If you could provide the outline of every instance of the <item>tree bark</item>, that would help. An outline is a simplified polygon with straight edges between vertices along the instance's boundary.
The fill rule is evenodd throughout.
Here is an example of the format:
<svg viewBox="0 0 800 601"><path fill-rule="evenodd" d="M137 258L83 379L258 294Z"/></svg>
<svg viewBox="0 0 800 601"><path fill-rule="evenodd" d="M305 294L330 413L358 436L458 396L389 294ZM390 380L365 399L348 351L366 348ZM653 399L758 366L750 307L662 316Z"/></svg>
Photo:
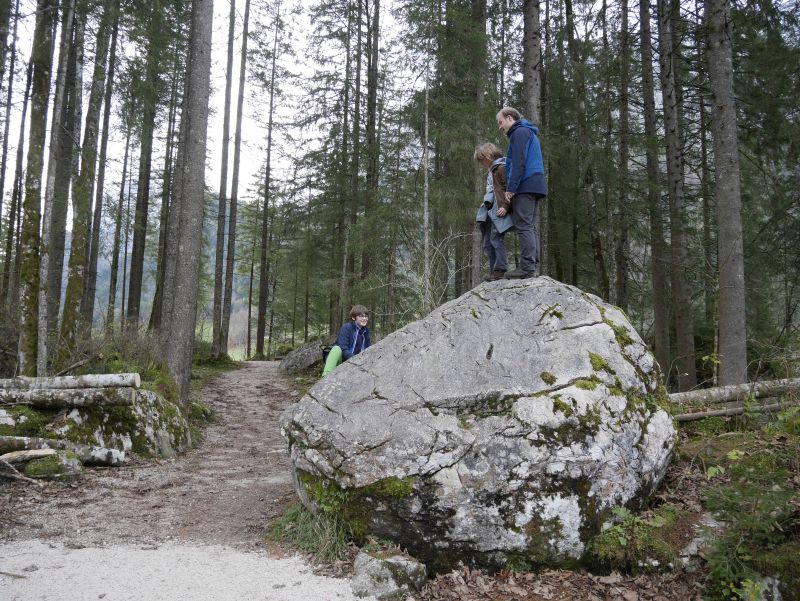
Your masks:
<svg viewBox="0 0 800 601"><path fill-rule="evenodd" d="M192 5L189 50L179 150L177 161L175 197L170 208L170 234L168 244L164 294L164 325L160 339L162 356L179 390L179 398L184 402L188 400L189 382L196 321L197 296L199 284L199 263L202 241L197 233L202 230L204 206L204 184L208 114L208 103L210 91L211 42L213 15L213 0L193 0Z"/></svg>
<svg viewBox="0 0 800 601"><path fill-rule="evenodd" d="M105 9L101 20L97 37L96 53L81 154L80 171L73 188L73 226L69 264L69 275L61 333L64 342L68 348L74 347L79 332L90 333L91 321L86 321L86 305L87 270L89 261L86 251L91 244L92 211L91 202L93 196L97 162L97 141L101 106L105 85L107 56L110 37L110 9Z"/></svg>
<svg viewBox="0 0 800 601"><path fill-rule="evenodd" d="M240 62L236 125L234 139L234 152L228 230L225 283L222 313L220 348L220 354L224 355L228 354L228 344L230 320L232 309L232 304L236 235L238 204L239 170L241 151L241 129L242 125L246 76L247 53L249 34L250 0L245 0L245 7L243 20L242 43Z"/></svg>
<svg viewBox="0 0 800 601"><path fill-rule="evenodd" d="M616 304L624 311L628 311L629 303L629 227L629 162L630 158L629 141L629 115L630 111L629 102L630 70L631 59L630 44L630 35L628 21L628 0L621 0L620 50L619 133L619 192L616 245L615 253L616 261Z"/></svg>
<svg viewBox="0 0 800 601"><path fill-rule="evenodd" d="M161 0L151 0L150 17L151 21L148 26L148 43L145 71L145 79L139 99L141 115L140 156L131 258L130 276L128 290L127 325L134 331L138 330L139 324L145 250L150 194L150 182L152 166L153 142L156 116L158 107L158 86L160 78L159 46L162 42L160 27L163 22Z"/></svg>
<svg viewBox="0 0 800 601"><path fill-rule="evenodd" d="M225 227L227 208L228 147L229 149L232 80L234 49L235 19L236 19L235 0L230 0L226 77L221 155L220 164L220 182L218 196L218 205L214 281L212 328L212 355L216 357L221 354L222 345L222 318Z"/></svg>
<svg viewBox="0 0 800 601"><path fill-rule="evenodd" d="M106 325L107 332L113 330L119 263L122 221L123 219L123 209L125 198L125 186L127 179L127 171L130 145L131 129L129 125L126 128L126 142L124 154L122 175L118 203L115 218L115 227L112 251L111 256L112 256L109 280L109 293L107 306Z"/></svg>
<svg viewBox="0 0 800 601"><path fill-rule="evenodd" d="M271 195L271 158L273 134L274 105L275 91L278 41L281 21L279 17L275 19L275 26L271 67L269 109L267 136L267 149L264 186L264 203L261 227L260 256L259 279L255 356L264 359L264 340L266 332L266 312L268 301L269 230L269 207Z"/></svg>
<svg viewBox="0 0 800 601"><path fill-rule="evenodd" d="M671 260L670 264L677 351L678 383L679 390L684 391L695 387L697 383L695 363L694 333L691 302L691 292L686 275L688 270L688 255L685 229L686 217L683 165L683 136L680 126L679 103L675 76L676 53L672 37L673 17L669 0L658 0L659 22L659 47L660 75L662 88L670 206Z"/></svg>
<svg viewBox="0 0 800 601"><path fill-rule="evenodd" d="M663 217L661 209L657 129L653 72L650 0L640 0L640 44L642 75L642 91L644 107L644 123L646 143L647 200L650 235L651 257L650 265L652 285L652 303L654 314L654 344L656 358L668 382L670 371L669 302L670 296L667 272L667 252L663 232Z"/></svg>
<svg viewBox="0 0 800 601"><path fill-rule="evenodd" d="M719 333L720 383L724 385L747 381L747 342L745 304L745 287L742 213L735 99L733 85L733 68L731 42L733 31L729 0L707 0L705 5L708 40L707 58L710 82L713 95L712 128L714 138L715 194L717 204L719 283Z"/></svg>
<svg viewBox="0 0 800 601"><path fill-rule="evenodd" d="M103 133L101 138L93 219L86 290L85 288L85 309L83 317L84 323L91 325L93 323L96 291L97 273L97 264L99 255L100 237L104 199L105 175L108 141L110 133L110 119L115 69L119 22L120 5L118 0L113 7L114 19L111 36L110 49L104 95Z"/></svg>
<svg viewBox="0 0 800 601"><path fill-rule="evenodd" d="M43 154L52 66L52 33L57 4L55 0L38 0L34 35L31 54L32 78L29 130L29 147L25 180L25 191L20 249L20 296L19 303L22 320L18 353L20 370L26 374L35 373L38 344L38 303L39 267L42 179L44 163Z"/></svg>
<svg viewBox="0 0 800 601"><path fill-rule="evenodd" d="M14 84L16 61L16 42L19 18L19 0L16 0L12 38L13 42L10 51L11 55L6 99L2 155L0 159L0 222L2 222L6 171L8 152L8 142L10 131L10 115ZM10 16L11 0L0 0L0 50L0 84L3 80L5 69L5 55L8 48L8 23ZM5 288L2 283L5 278L5 270L4 276L0 281L0 307L4 296Z"/></svg>

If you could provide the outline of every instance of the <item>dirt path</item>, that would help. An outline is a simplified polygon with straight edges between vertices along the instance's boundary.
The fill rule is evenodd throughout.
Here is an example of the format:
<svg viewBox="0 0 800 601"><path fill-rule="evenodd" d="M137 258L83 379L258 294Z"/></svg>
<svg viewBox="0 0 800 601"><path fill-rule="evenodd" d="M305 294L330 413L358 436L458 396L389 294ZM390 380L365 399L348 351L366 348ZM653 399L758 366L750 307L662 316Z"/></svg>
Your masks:
<svg viewBox="0 0 800 601"><path fill-rule="evenodd" d="M281 513L294 498L285 443L280 436L278 422L281 412L298 397L278 372L277 362L246 362L242 369L226 373L215 379L203 391L203 401L215 410L215 420L205 430L201 444L181 457L157 462L138 462L120 469L91 470L72 484L48 483L41 492L33 486L2 481L0 485L0 540L55 539L71 547L100 546L115 543L158 544L171 541L224 545L242 550L259 548L268 521Z"/></svg>
<svg viewBox="0 0 800 601"><path fill-rule="evenodd" d="M285 444L279 433L279 415L298 396L278 372L277 362L247 362L241 370L225 373L205 387L202 400L215 410L215 421L205 429L203 440L193 450L175 459L157 462L136 460L120 469L91 469L71 483L47 482L42 490L27 483L0 480L0 599L11 601L73 601L103 599L117 601L355 601L348 580L316 575L302 557L274 558L264 547L262 540L270 519L282 513L295 498Z"/></svg>

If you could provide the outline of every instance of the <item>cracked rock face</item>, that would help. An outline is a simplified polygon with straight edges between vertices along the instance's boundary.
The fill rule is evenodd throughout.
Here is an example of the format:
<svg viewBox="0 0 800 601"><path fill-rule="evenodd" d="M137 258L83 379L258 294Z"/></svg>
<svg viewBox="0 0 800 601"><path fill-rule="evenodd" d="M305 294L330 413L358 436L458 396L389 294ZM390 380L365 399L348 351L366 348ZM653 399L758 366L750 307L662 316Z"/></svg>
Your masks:
<svg viewBox="0 0 800 601"><path fill-rule="evenodd" d="M610 510L617 505L639 505L654 489L666 470L677 437L673 422L659 404L665 395L654 359L621 310L577 289L544 277L530 280L485 283L420 320L400 329L345 363L310 389L307 395L283 414L281 424L296 472L299 495L311 509L338 513L358 533L369 533L393 540L436 569L447 569L459 561L493 565L515 562L551 565L579 560Z"/></svg>

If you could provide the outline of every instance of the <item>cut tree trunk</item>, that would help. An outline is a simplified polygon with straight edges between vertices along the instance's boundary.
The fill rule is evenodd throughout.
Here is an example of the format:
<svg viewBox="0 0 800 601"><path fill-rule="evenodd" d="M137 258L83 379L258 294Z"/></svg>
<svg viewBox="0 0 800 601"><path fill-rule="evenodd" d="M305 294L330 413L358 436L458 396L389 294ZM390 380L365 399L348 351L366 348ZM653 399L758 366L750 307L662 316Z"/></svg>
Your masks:
<svg viewBox="0 0 800 601"><path fill-rule="evenodd" d="M15 451L1 455L0 456L0 461L3 461L13 465L18 464L26 463L32 460L56 454L56 450L52 449L35 449L31 450Z"/></svg>
<svg viewBox="0 0 800 601"><path fill-rule="evenodd" d="M84 445L64 440L49 439L32 437L0 436L0 453L7 453L15 451L42 449L51 449L68 450L74 452L80 461L86 465L98 465L119 466L125 461L125 451L97 446Z"/></svg>
<svg viewBox="0 0 800 601"><path fill-rule="evenodd" d="M800 392L800 378L796 378L740 384L671 394L669 396L671 402L677 404L701 404L705 405L736 401L743 401L751 395L756 397L775 396L793 392Z"/></svg>
<svg viewBox="0 0 800 601"><path fill-rule="evenodd" d="M798 403L773 403L775 404L763 405L749 408L741 407L734 407L726 409L708 411L682 414L676 415L675 420L680 423L691 421L695 421L711 417L730 416L742 414L746 411L755 413L768 412L775 412L790 406L794 406Z"/></svg>
<svg viewBox="0 0 800 601"><path fill-rule="evenodd" d="M18 389L22 390L39 389L64 389L87 388L120 387L127 387L140 388L142 379L138 373L119 373L117 374L90 374L78 376L68 376L41 378L22 377L0 380L0 389Z"/></svg>
<svg viewBox="0 0 800 601"><path fill-rule="evenodd" d="M134 388L109 387L105 388L53 389L34 389L30 390L8 389L0 390L0 404L7 403L27 404L36 408L54 408L100 406L131 405L135 402L136 392Z"/></svg>

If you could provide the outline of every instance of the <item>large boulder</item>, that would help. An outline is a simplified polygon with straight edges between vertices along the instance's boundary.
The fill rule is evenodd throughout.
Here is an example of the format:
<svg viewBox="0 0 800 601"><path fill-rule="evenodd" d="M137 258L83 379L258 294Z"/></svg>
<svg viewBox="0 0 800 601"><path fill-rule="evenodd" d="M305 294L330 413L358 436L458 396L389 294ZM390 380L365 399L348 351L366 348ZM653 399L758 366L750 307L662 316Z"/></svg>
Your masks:
<svg viewBox="0 0 800 601"><path fill-rule="evenodd" d="M667 398L653 357L622 311L579 289L545 278L486 283L392 334L339 367L283 413L281 424L294 466L299 496L310 509L335 513L348 522L356 534L370 533L394 541L436 569L448 569L460 561L490 565L571 564L584 557L589 542L614 506L639 506L654 489L666 470L677 436L671 417L660 406Z"/></svg>

